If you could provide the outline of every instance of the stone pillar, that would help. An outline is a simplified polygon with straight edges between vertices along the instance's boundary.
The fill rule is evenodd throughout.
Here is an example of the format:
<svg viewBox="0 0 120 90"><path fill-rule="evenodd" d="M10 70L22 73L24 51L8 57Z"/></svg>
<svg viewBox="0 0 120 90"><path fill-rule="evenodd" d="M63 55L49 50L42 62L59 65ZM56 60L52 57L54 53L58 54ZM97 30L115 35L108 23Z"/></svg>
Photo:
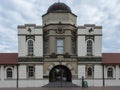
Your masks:
<svg viewBox="0 0 120 90"><path fill-rule="evenodd" d="M16 79L17 79L17 68L18 67L14 66L13 71L13 78Z"/></svg>
<svg viewBox="0 0 120 90"><path fill-rule="evenodd" d="M4 79L4 74L5 70L4 72L4 67L5 66L1 65L1 81L5 80Z"/></svg>
<svg viewBox="0 0 120 90"><path fill-rule="evenodd" d="M119 80L120 77L119 76L120 72L119 74L119 65L116 65L116 80Z"/></svg>

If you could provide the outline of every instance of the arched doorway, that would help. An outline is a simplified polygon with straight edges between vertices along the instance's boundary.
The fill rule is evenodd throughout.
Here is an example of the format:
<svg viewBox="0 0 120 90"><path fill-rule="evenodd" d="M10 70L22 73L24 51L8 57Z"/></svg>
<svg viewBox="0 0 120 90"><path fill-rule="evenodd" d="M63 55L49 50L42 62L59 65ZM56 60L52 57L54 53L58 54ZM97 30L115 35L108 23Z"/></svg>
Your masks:
<svg viewBox="0 0 120 90"><path fill-rule="evenodd" d="M52 82L57 82L62 81L67 82L71 82L72 77L71 72L66 66L60 65L56 65L58 66L53 67L50 72L49 75L49 81Z"/></svg>

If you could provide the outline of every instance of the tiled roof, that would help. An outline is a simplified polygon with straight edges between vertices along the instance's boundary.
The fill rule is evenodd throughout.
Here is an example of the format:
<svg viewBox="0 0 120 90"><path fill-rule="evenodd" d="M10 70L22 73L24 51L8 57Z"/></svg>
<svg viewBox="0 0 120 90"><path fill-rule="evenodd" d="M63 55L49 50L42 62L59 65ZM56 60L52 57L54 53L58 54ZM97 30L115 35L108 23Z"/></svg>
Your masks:
<svg viewBox="0 0 120 90"><path fill-rule="evenodd" d="M18 64L18 53L0 53L0 64ZM102 63L105 64L120 64L120 53L102 53Z"/></svg>
<svg viewBox="0 0 120 90"><path fill-rule="evenodd" d="M120 64L120 53L102 53L102 63L105 64Z"/></svg>
<svg viewBox="0 0 120 90"><path fill-rule="evenodd" d="M18 64L18 53L0 53L0 64Z"/></svg>

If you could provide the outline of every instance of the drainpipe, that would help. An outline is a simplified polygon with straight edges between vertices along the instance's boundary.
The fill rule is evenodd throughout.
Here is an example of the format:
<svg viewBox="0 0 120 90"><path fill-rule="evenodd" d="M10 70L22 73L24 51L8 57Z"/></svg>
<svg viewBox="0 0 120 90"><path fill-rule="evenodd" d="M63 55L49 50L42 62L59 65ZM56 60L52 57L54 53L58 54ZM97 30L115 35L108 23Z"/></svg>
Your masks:
<svg viewBox="0 0 120 90"><path fill-rule="evenodd" d="M105 82L104 73L104 63L103 65L103 88L105 86Z"/></svg>
<svg viewBox="0 0 120 90"><path fill-rule="evenodd" d="M19 76L18 69L18 63L17 65L17 82L16 86L18 89L18 80Z"/></svg>

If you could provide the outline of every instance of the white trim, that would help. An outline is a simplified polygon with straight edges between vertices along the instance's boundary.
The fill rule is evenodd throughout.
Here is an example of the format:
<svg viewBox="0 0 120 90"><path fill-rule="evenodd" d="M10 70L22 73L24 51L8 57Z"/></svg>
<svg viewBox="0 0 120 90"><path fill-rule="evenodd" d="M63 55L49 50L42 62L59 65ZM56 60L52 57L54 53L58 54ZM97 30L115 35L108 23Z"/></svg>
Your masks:
<svg viewBox="0 0 120 90"><path fill-rule="evenodd" d="M34 50L35 49L34 44L34 40L33 39L28 39L27 42L27 55L29 55L28 48L28 41L31 40L33 42L33 56L35 51Z"/></svg>
<svg viewBox="0 0 120 90"><path fill-rule="evenodd" d="M95 43L92 39L87 39L85 43L86 43L86 56L87 54L87 42L90 40L92 41L92 55L95 55L94 51L95 49L94 50L95 44L94 46Z"/></svg>
<svg viewBox="0 0 120 90"><path fill-rule="evenodd" d="M12 79L13 79L14 75L14 68L12 66L9 66L5 67L5 72L4 70L5 78L6 79L8 79L7 76L7 70L8 68L12 69L12 78L9 79Z"/></svg>
<svg viewBox="0 0 120 90"><path fill-rule="evenodd" d="M106 71L107 78L111 78L109 77L108 76L108 69L111 68L113 69L113 77L110 79L115 78L116 78L116 71L114 66L107 66Z"/></svg>

